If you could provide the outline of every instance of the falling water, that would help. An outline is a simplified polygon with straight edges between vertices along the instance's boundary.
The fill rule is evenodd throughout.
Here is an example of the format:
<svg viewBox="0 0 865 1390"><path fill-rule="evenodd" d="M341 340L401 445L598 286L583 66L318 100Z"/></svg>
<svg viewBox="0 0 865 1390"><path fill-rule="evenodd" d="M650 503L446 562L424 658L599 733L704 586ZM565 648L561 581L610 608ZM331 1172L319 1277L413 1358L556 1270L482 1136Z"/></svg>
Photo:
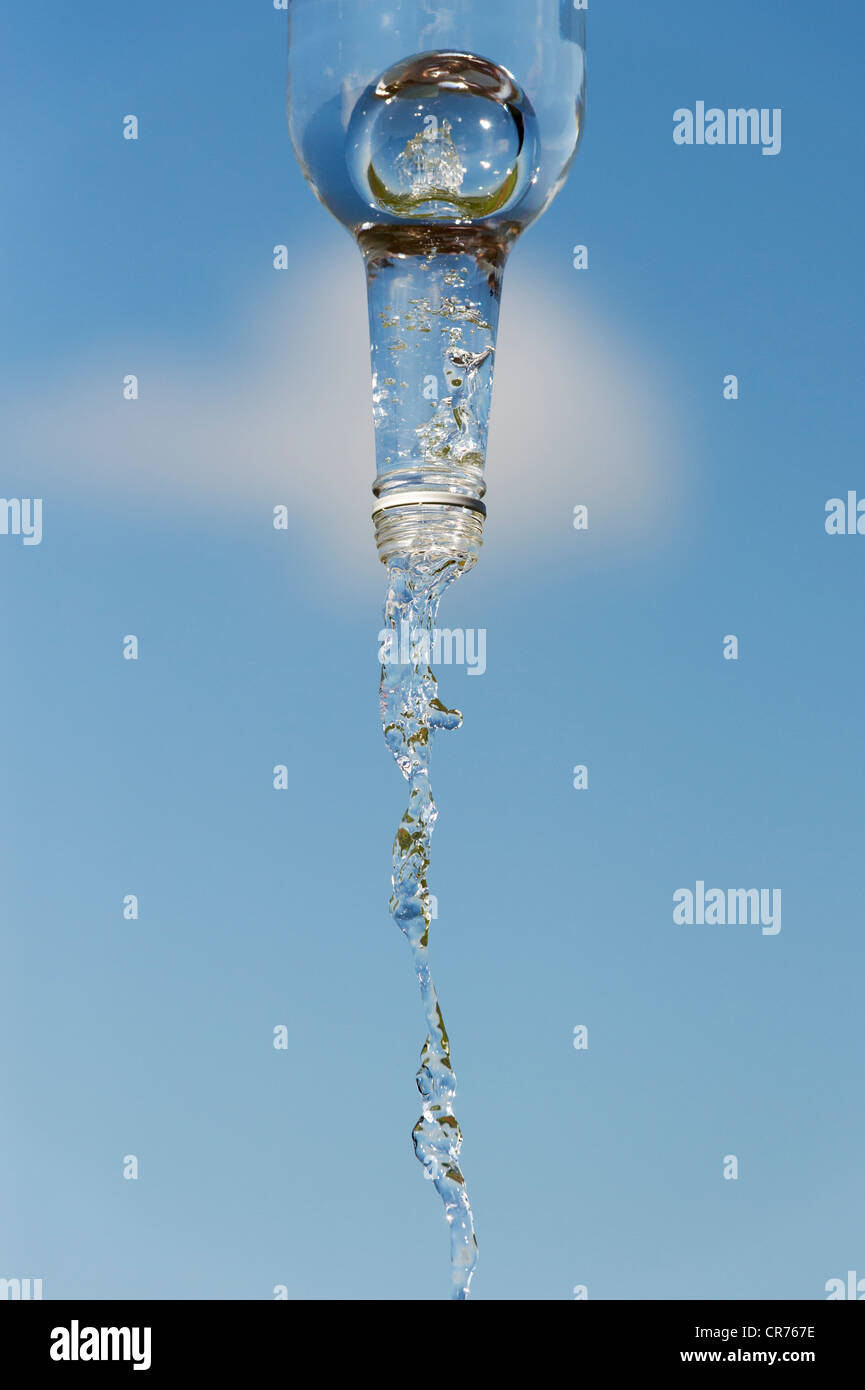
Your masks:
<svg viewBox="0 0 865 1390"><path fill-rule="evenodd" d="M384 611L385 628L396 634L427 635L427 640L414 640L408 653L395 643L397 660L383 659L380 692L381 715L385 739L409 785L409 800L394 841L391 913L410 943L428 1030L416 1079L422 1102L422 1113L413 1130L414 1151L443 1200L451 1238L452 1298L466 1299L478 1258L473 1215L459 1161L462 1135L453 1110L456 1082L450 1056L450 1045L429 965L430 897L427 879L431 837L438 811L431 793L429 769L433 733L460 727L462 714L443 705L437 697L437 683L427 658L443 590L469 565L465 559L419 553L396 558L388 565L388 588Z"/></svg>
<svg viewBox="0 0 865 1390"><path fill-rule="evenodd" d="M423 1110L413 1132L416 1154L444 1202L451 1238L453 1297L466 1299L477 1261L473 1216L459 1162L462 1137L453 1109L456 1088L448 1038L429 966L430 898L427 877L436 812L428 774L434 732L459 727L462 716L440 703L429 657L440 599L449 584L476 561L483 537L486 450L502 277L509 252L521 232L544 210L567 174L583 126L584 32L576 4L546 5L544 22L531 6L511 7L526 12L522 43L505 42L511 16L503 16L502 46L529 66L540 107L510 69L460 45L420 51L432 32L452 44L469 44L477 28L471 6L399 5L399 25L368 23L371 1L350 7L336 47L320 6L298 5L292 23L291 129L300 164L319 199L354 236L364 258L367 279L377 471L373 488L376 544L389 576L384 620L398 652L382 656L381 713L385 738L409 786L409 801L394 842L391 913L410 943L428 1030L417 1078ZM395 56L401 36L414 33L419 46L369 80L372 52ZM403 631L429 638L403 650ZM540 134L544 115L550 138L546 152ZM411 10L425 11L422 23L413 26Z"/></svg>
<svg viewBox="0 0 865 1390"><path fill-rule="evenodd" d="M478 220L513 209L532 186L539 158L535 111L508 71L476 55L444 51L415 55L396 64L369 86L354 108L347 135L348 169L366 208L386 215L355 228L367 267L377 463L376 540L389 575L384 630L397 640L382 663L381 712L385 738L409 786L409 801L394 841L392 915L410 943L428 1031L417 1076L423 1111L413 1131L415 1153L440 1194L450 1228L452 1296L466 1299L478 1257L473 1215L459 1161L462 1135L453 1111L456 1088L448 1037L429 966L430 898L427 877L436 810L430 787L431 744L435 731L460 727L461 715L440 703L429 657L440 599L447 586L475 561L480 545L484 465L502 270L516 228L506 217L495 229L474 225Z"/></svg>

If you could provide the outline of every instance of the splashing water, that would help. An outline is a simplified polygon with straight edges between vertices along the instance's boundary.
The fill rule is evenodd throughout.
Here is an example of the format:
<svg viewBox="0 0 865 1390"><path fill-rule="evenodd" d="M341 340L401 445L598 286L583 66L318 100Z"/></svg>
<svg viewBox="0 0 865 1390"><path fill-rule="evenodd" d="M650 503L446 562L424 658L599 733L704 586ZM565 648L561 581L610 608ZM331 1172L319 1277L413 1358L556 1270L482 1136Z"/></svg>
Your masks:
<svg viewBox="0 0 865 1390"><path fill-rule="evenodd" d="M383 661L380 691L380 708L385 739L409 785L409 801L394 842L391 913L410 944L428 1029L416 1080L422 1099L422 1113L413 1130L415 1153L443 1200L451 1238L452 1298L465 1300L477 1262L477 1248L472 1211L459 1162L462 1135L453 1110L456 1082L450 1058L450 1045L429 966L430 897L427 879L431 837L437 813L430 786L429 769L433 733L460 727L462 714L446 708L437 697L437 681L427 662L429 644L417 640L408 653L395 644L400 659ZM469 559L412 553L392 560L388 567L388 588L384 612L385 626L394 633L409 632L432 636L441 596L450 583L471 564Z"/></svg>
<svg viewBox="0 0 865 1390"><path fill-rule="evenodd" d="M417 1078L423 1110L413 1132L416 1154L444 1202L451 1238L453 1297L466 1299L478 1258L473 1216L459 1162L462 1137L452 1108L456 1089L448 1038L429 968L431 912L427 875L436 810L428 774L434 732L459 727L462 716L441 704L429 662L440 598L450 583L475 562L483 539L484 471L502 277L510 247L553 198L571 165L583 125L584 19L570 6L549 5L544 23L524 5L526 29L507 49L530 64L533 89L543 98L537 113L529 92L506 67L463 48L425 49L403 57L373 78L348 110L361 73L374 72L373 49L395 56L401 35L456 41L465 28L454 10L424 4L432 19L404 15L381 44L364 14L345 21L336 53L325 20L311 17L326 7L298 6L292 18L290 116L293 143L305 175L319 199L354 236L364 258L367 277L377 474L373 489L376 544L389 576L384 619L399 655L383 648L380 699L384 736L409 786L409 802L394 841L392 915L409 941L428 1026ZM411 634L410 651L401 650L404 630ZM503 16L502 36L510 33L510 16Z"/></svg>

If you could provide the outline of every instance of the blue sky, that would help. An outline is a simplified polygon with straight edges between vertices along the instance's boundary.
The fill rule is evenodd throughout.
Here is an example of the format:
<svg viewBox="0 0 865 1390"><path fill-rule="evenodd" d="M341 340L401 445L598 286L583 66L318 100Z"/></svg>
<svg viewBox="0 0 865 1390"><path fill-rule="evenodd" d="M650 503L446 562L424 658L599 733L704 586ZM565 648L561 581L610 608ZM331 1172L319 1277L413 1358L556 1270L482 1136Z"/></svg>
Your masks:
<svg viewBox="0 0 865 1390"><path fill-rule="evenodd" d="M569 1299L579 1283L595 1298L823 1298L826 1280L864 1269L861 1034L862 538L825 535L825 501L865 487L862 464L860 7L845 2L819 18L806 4L622 4L590 7L588 123L584 144L564 193L517 248L507 271L488 467L490 516L480 565L445 598L443 623L487 629L487 672L439 671L442 698L464 710L464 729L437 741L434 965L459 1077L458 1112L481 1249L474 1298ZM410 1152L422 1019L406 946L387 915L390 846L405 796L377 725L377 645L383 584L368 518L373 461L358 253L303 186L284 125L284 17L265 3L178 7L156 0L143 16L97 2L82 16L51 2L12 18L5 84L2 395L8 425L1 493L45 499L42 545L3 535L3 986L2 1277L42 1277L46 1297L268 1298L283 1283L292 1298L441 1298L447 1293L447 1241L439 1204ZM673 110L696 103L783 109L783 152L673 145ZM696 883L782 888L783 930L674 926L672 893ZM526 377L541 423L534 428L507 383ZM272 530L272 505L292 503L290 530ZM291 245L295 267L273 270L274 244ZM140 401L121 400L125 373L140 375ZM139 142L120 138L125 113L140 115ZM121 659L125 634L140 636L140 660ZM126 893L140 896L140 920L122 920ZM272 790L273 765L289 767L289 790ZM590 506L589 531L570 525L578 502ZM572 269L574 244L589 246L589 270ZM589 766L589 790L572 789L575 764ZM288 1054L270 1045L277 1024L289 1028ZM139 1157L139 1180L122 1179L124 1155ZM739 375L740 400L721 397L729 372ZM589 1051L571 1047L576 1024L589 1027ZM739 1156L739 1180L722 1179L726 1154ZM739 661L721 658L729 633L739 636Z"/></svg>

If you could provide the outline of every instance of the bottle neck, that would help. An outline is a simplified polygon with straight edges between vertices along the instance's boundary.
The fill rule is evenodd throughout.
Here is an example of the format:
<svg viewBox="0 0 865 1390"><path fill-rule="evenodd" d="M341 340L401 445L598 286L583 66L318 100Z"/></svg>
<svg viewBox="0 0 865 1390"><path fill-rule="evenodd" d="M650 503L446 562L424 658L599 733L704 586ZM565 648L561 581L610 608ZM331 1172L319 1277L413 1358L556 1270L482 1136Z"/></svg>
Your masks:
<svg viewBox="0 0 865 1390"><path fill-rule="evenodd" d="M404 533L411 513L413 534L427 519L430 544L452 545L455 532L479 536L484 514L484 472L502 277L508 246L482 238L474 229L428 227L382 228L357 236L366 260L377 471L374 487L377 532ZM447 517L448 507L474 513L474 517Z"/></svg>

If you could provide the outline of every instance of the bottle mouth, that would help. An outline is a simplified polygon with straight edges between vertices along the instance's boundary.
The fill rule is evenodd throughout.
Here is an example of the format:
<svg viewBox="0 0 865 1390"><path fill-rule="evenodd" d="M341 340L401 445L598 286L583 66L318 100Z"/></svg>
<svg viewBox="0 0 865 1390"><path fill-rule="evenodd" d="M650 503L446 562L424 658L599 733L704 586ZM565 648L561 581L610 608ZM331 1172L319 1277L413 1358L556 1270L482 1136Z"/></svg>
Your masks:
<svg viewBox="0 0 865 1390"><path fill-rule="evenodd" d="M415 489L377 501L373 514L377 547L383 564L388 565L398 558L419 555L450 557L459 561L468 569L474 564L480 554L486 510L479 498L468 495Z"/></svg>
<svg viewBox="0 0 865 1390"><path fill-rule="evenodd" d="M374 522L381 513L394 508L421 506L445 506L464 507L479 513L482 517L486 517L486 507L479 495L451 490L444 488L414 488L386 493L382 496L378 497L372 513Z"/></svg>

